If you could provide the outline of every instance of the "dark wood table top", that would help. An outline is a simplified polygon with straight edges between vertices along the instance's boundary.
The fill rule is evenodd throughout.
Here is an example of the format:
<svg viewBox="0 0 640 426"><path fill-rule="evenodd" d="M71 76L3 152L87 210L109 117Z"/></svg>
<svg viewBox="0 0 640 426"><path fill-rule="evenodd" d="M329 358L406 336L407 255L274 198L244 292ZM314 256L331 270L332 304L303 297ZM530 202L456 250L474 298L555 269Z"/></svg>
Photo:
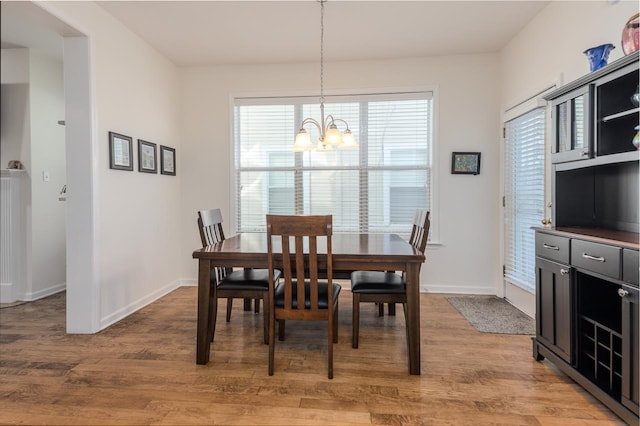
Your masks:
<svg viewBox="0 0 640 426"><path fill-rule="evenodd" d="M396 234L369 234L337 233L332 236L332 249L335 269L344 263L356 263L363 262L368 263L379 257L384 258L384 263L423 263L425 259L424 254L417 250ZM236 261L240 258L245 262L266 265L267 242L265 233L241 233L226 239L222 242L215 245L204 247L193 252L193 258L200 259L210 259L219 261ZM244 263L236 266L252 266Z"/></svg>

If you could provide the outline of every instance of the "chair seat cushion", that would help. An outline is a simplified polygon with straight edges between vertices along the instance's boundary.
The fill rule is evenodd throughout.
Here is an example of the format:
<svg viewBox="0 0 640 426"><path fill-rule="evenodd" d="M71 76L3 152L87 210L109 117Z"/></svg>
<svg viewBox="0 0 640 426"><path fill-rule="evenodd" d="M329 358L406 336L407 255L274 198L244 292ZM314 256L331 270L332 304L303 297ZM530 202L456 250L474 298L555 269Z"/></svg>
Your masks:
<svg viewBox="0 0 640 426"><path fill-rule="evenodd" d="M318 305L319 309L328 309L328 282L318 282L318 288L319 292L318 299ZM279 308L284 308L285 288L285 283L280 283L275 290L274 295L274 305ZM310 284L305 282L305 309L311 309L310 294ZM297 300L297 287L294 279L292 289L292 304L294 309L297 309L298 305ZM332 294L334 302L337 301L341 288L340 284L333 283L332 286L333 290L333 294Z"/></svg>
<svg viewBox="0 0 640 426"><path fill-rule="evenodd" d="M395 273L379 271L354 271L351 276L351 293L388 294L389 293L399 294L406 293L405 284L401 276Z"/></svg>
<svg viewBox="0 0 640 426"><path fill-rule="evenodd" d="M244 269L231 272L222 279L218 285L218 289L235 290L268 290L269 283L268 279L269 275L268 269ZM281 271L277 270L274 270L274 281L277 281L281 275Z"/></svg>

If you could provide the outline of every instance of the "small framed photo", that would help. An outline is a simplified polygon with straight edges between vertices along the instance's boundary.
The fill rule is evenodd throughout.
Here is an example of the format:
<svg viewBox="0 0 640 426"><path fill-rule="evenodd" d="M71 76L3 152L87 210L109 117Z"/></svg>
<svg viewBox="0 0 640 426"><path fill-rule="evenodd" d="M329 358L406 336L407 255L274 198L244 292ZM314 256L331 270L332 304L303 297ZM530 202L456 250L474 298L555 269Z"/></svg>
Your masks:
<svg viewBox="0 0 640 426"><path fill-rule="evenodd" d="M138 172L150 173L157 174L157 145L153 143L144 140L138 139Z"/></svg>
<svg viewBox="0 0 640 426"><path fill-rule="evenodd" d="M109 132L110 168L112 169L133 171L133 162L132 141L131 137L113 132Z"/></svg>
<svg viewBox="0 0 640 426"><path fill-rule="evenodd" d="M478 175L480 172L480 164L481 152L453 152L452 155L451 174L467 174Z"/></svg>
<svg viewBox="0 0 640 426"><path fill-rule="evenodd" d="M165 146L160 145L160 150L161 174L176 176L176 165L175 149Z"/></svg>

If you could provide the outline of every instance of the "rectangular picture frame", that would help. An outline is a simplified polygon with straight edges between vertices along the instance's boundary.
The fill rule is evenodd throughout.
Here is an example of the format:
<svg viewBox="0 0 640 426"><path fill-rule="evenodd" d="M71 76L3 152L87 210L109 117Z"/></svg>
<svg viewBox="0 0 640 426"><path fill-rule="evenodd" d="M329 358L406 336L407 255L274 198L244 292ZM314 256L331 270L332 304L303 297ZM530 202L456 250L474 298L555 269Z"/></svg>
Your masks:
<svg viewBox="0 0 640 426"><path fill-rule="evenodd" d="M158 169L157 164L157 144L140 139L138 139L138 170L139 172L156 174Z"/></svg>
<svg viewBox="0 0 640 426"><path fill-rule="evenodd" d="M161 174L175 176L176 174L176 158L175 149L170 147L161 145L160 148L160 160Z"/></svg>
<svg viewBox="0 0 640 426"><path fill-rule="evenodd" d="M110 168L117 170L133 171L133 161L132 138L128 136L110 131L109 134L109 154Z"/></svg>
<svg viewBox="0 0 640 426"><path fill-rule="evenodd" d="M480 172L481 152L452 152L451 174L465 174L478 175Z"/></svg>

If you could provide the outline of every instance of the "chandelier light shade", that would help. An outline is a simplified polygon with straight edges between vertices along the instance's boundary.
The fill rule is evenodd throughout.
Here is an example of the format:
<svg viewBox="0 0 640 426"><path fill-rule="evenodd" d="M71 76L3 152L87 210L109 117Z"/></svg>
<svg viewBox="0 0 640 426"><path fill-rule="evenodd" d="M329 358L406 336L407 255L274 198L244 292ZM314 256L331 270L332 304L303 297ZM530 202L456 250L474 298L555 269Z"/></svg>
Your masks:
<svg viewBox="0 0 640 426"><path fill-rule="evenodd" d="M311 151L314 147L310 135L305 129L306 125L311 124L317 127L319 132L318 143L315 147L316 151L331 151L334 147L346 149L358 147L355 138L346 121L329 115L325 117L324 108L324 80L323 76L324 66L324 4L327 0L319 0L321 8L320 37L320 108L321 116L320 121L313 118L305 118L302 122L299 130L296 136L293 148L293 152ZM340 131L337 125L339 123L345 126L344 132Z"/></svg>

